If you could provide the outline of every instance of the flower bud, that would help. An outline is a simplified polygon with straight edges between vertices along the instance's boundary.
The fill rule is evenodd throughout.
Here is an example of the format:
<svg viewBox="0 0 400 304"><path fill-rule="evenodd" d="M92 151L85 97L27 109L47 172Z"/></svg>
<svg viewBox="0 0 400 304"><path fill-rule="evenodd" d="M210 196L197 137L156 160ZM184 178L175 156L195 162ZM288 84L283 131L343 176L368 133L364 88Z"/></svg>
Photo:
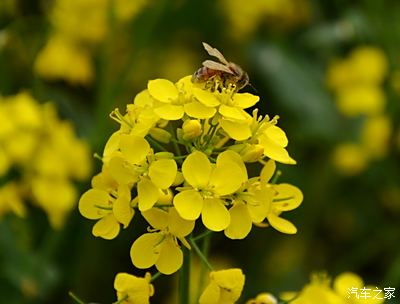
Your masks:
<svg viewBox="0 0 400 304"><path fill-rule="evenodd" d="M240 153L241 156L243 161L246 162L255 162L259 160L263 157L264 152L264 148L263 146L259 144L254 144L256 145L250 145L243 149Z"/></svg>
<svg viewBox="0 0 400 304"><path fill-rule="evenodd" d="M268 293L262 293L257 296L256 299L255 298L257 304L277 304L278 302L277 300L272 294Z"/></svg>
<svg viewBox="0 0 400 304"><path fill-rule="evenodd" d="M167 131L163 129L155 127L150 130L149 133L151 136L153 138L158 141L162 143L169 143L169 142L171 138L171 134Z"/></svg>
<svg viewBox="0 0 400 304"><path fill-rule="evenodd" d="M190 140L195 138L201 135L202 133L202 128L200 122L197 120L187 120L183 123L182 127L183 133L183 139L186 140Z"/></svg>

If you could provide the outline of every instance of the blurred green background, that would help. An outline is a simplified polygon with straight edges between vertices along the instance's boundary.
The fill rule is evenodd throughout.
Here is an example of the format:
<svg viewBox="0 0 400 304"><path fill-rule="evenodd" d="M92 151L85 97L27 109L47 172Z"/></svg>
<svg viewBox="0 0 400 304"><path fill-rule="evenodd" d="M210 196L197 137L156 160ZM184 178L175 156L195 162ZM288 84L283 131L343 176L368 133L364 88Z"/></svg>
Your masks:
<svg viewBox="0 0 400 304"><path fill-rule="evenodd" d="M197 70L207 57L200 42L205 41L222 51L225 56L248 72L252 85L243 89L261 97L260 112L271 116L280 115L279 125L286 131L290 142L288 150L298 163L295 167L280 165L283 174L279 181L292 183L302 189L305 198L301 207L287 216L299 227L296 236L284 235L272 229L255 228L245 240L232 242L219 233L212 238L211 255L244 270L246 283L242 299L247 299L262 291L278 292L301 289L313 271L324 270L333 276L344 271L352 271L362 276L367 283L400 288L400 101L400 1L249 0L194 1L182 0L107 0L55 1L0 0L0 93L4 98L27 90L38 103L53 101L61 118L72 122L79 137L89 143L91 152L101 154L105 141L118 127L107 115L116 107L123 109L153 78L166 78L174 81ZM0 303L72 303L67 291L72 290L87 302L110 303L116 299L112 283L117 272L144 273L134 269L129 256L129 248L145 224L139 217L112 242L91 236L92 223L81 216L75 206L60 229L52 229L44 211L27 203L28 215L23 219L10 212L0 212ZM156 293L152 303L166 303L174 280L163 276L155 282ZM90 177L99 172L101 163L93 158L93 173L76 185L81 193L90 187ZM0 178L0 187L15 175L6 174Z"/></svg>

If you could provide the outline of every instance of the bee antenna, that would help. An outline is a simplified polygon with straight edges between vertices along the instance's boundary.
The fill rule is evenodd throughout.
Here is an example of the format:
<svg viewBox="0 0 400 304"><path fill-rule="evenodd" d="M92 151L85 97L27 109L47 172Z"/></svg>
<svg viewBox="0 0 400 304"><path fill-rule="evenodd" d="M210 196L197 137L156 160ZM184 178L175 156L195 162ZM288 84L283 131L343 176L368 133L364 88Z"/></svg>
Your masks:
<svg viewBox="0 0 400 304"><path fill-rule="evenodd" d="M258 93L258 92L256 88L249 82L248 84L253 90L257 95Z"/></svg>

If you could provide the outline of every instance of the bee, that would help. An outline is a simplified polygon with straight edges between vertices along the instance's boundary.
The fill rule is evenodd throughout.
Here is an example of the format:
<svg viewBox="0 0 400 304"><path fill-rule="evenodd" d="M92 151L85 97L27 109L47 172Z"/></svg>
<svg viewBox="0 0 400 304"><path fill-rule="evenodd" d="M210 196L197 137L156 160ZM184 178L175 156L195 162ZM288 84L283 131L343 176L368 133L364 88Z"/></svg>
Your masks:
<svg viewBox="0 0 400 304"><path fill-rule="evenodd" d="M209 55L217 58L221 62L216 62L211 60L207 60L203 62L203 66L196 71L192 76L192 83L205 83L220 81L224 87L228 87L235 84L237 91L249 84L249 77L247 73L238 65L232 62L228 62L219 50L210 46L208 43L203 42L203 46Z"/></svg>

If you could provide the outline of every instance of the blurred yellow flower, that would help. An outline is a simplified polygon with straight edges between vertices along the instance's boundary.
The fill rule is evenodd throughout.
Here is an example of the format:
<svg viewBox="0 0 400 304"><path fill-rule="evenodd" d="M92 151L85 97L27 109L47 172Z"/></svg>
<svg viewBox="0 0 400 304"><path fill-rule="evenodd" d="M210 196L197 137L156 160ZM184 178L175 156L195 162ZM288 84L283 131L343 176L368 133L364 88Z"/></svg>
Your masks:
<svg viewBox="0 0 400 304"><path fill-rule="evenodd" d="M379 304L384 302L383 294L379 297L373 297L377 294L372 289L379 290L377 287L373 288L368 286L365 286L363 280L358 275L349 272L345 272L336 277L333 283L333 289L331 285L331 279L325 274L321 273L313 274L310 283L305 286L298 294L292 293L287 295L293 299L287 298L284 299L291 301L289 303L298 304L322 303L327 304L345 304L349 303L354 304L360 304L364 303L373 304Z"/></svg>
<svg viewBox="0 0 400 304"><path fill-rule="evenodd" d="M88 145L76 137L73 127L69 122L60 120L53 104L49 103L41 105L25 92L12 96L0 98L0 117L7 117L6 122L0 128L0 172L6 175L8 168L14 168L18 175L12 179L15 186L7 187L7 199L12 206L12 210L21 216L25 213L22 201L29 200L41 207L47 214L51 225L55 228L62 227L69 212L74 208L77 198L77 191L72 180L84 180L90 174L91 164ZM13 188L16 193L10 194Z"/></svg>
<svg viewBox="0 0 400 304"><path fill-rule="evenodd" d="M365 150L361 145L352 143L344 143L337 146L334 151L332 156L332 160L335 167L342 173L346 175L354 175L359 173L366 168L367 164L368 164L369 158Z"/></svg>
<svg viewBox="0 0 400 304"><path fill-rule="evenodd" d="M71 40L67 39L64 36L58 35L50 38L35 60L34 71L43 78L51 80L56 80L63 79L73 84L77 84L86 85L92 82L94 75L93 66L90 55L86 49L81 47L76 43Z"/></svg>
<svg viewBox="0 0 400 304"><path fill-rule="evenodd" d="M272 294L268 293L262 293L258 295L257 296L255 299L251 299L246 302L246 304L278 304L278 301Z"/></svg>
<svg viewBox="0 0 400 304"><path fill-rule="evenodd" d="M367 86L363 85L358 85L356 86L346 87L343 89L338 90L337 97L337 105L340 112L345 115L351 117L362 115L372 115L381 114L385 108L386 102L386 98L383 89L378 86L372 85Z"/></svg>
<svg viewBox="0 0 400 304"><path fill-rule="evenodd" d="M299 24L303 24L309 20L310 16L310 3L306 0L297 1L291 0L271 0L267 1L259 0L254 1L249 5L243 1L237 0L232 1L226 0L221 2L221 9L226 16L229 28L229 33L233 36L240 39L245 39L256 31L258 27L266 23L274 28L281 29L288 29L293 28Z"/></svg>
<svg viewBox="0 0 400 304"><path fill-rule="evenodd" d="M390 139L392 132L392 123L388 116L381 115L367 118L362 128L361 135L361 141L363 146L366 150L369 156L374 159L379 159L385 157L387 153L390 143Z"/></svg>
<svg viewBox="0 0 400 304"><path fill-rule="evenodd" d="M11 211L15 214L21 217L26 217L26 209L21 196L22 192L18 189L18 185L14 182L8 182L8 183L0 187L0 217L5 214Z"/></svg>

